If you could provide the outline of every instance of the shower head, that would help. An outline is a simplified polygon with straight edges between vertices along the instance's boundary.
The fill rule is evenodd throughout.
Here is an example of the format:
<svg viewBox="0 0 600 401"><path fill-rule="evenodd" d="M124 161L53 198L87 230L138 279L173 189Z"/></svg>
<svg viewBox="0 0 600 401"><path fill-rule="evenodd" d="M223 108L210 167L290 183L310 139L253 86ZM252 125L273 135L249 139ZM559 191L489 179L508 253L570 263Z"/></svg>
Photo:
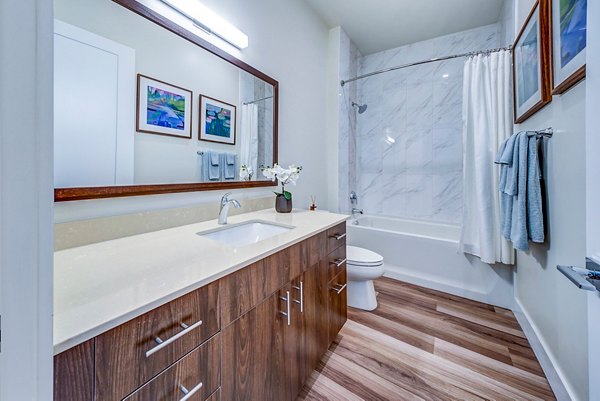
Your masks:
<svg viewBox="0 0 600 401"><path fill-rule="evenodd" d="M364 113L367 109L367 104L360 105L354 102L352 102L352 106L357 107L358 111L359 115L360 114Z"/></svg>

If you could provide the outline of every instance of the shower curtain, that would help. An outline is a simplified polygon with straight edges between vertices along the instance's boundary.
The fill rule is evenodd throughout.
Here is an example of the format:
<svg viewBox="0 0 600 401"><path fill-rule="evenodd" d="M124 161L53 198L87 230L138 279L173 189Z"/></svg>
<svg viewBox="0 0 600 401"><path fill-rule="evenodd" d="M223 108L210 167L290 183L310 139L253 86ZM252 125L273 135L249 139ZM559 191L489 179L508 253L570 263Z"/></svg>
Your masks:
<svg viewBox="0 0 600 401"><path fill-rule="evenodd" d="M240 161L241 165L245 165L252 169L255 179L258 175L257 169L258 151L258 106L255 104L247 104L242 106L241 131L242 136L241 141Z"/></svg>
<svg viewBox="0 0 600 401"><path fill-rule="evenodd" d="M509 51L501 51L485 55L476 56L467 60L464 67L463 96L463 208L464 212L460 245L461 251L478 256L485 263L495 263L514 264L514 250L509 242L501 236L500 221L499 167L494 162L499 145L511 135L513 130L511 72L511 56Z"/></svg>

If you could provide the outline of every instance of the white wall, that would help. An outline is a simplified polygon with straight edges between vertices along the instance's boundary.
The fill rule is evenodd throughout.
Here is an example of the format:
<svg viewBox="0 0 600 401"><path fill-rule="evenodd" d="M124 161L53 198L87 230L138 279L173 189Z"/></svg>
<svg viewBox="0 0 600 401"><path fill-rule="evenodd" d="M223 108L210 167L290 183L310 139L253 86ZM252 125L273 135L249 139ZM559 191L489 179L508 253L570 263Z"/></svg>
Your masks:
<svg viewBox="0 0 600 401"><path fill-rule="evenodd" d="M600 112L591 112L586 114L587 136L586 144L587 182L587 205L586 209L587 231L587 254L600 261L600 208L598 208L598 199L600 199L600 178L598 174L600 170L600 135L598 135L598 127L600 127ZM600 2L591 0L588 4L588 26L587 35L588 39L587 60L587 84L588 88L586 104L589 110L596 110L600 102ZM600 353L600 345L598 334L600 330L600 292L590 293L588 295L588 339L589 347L588 351L590 393L589 400L595 400L600 399Z"/></svg>
<svg viewBox="0 0 600 401"><path fill-rule="evenodd" d="M0 400L52 401L52 283L53 279L52 258L52 181L53 177L52 158L52 98L52 43L53 33L52 2L45 0L0 1L0 106L0 312L2 316L2 351L0 355Z"/></svg>
<svg viewBox="0 0 600 401"><path fill-rule="evenodd" d="M295 163L303 165L304 169L297 186L290 188L294 196L294 207L308 208L311 194L316 195L319 206L327 204L328 193L325 175L325 162L328 153L325 147L326 115L326 76L328 33L327 27L304 2L292 0L258 0L250 2L241 0L204 0L206 5L246 33L250 39L249 47L235 55L280 82L279 126L279 160L282 165ZM75 215L69 211L76 207L79 218L87 218L85 210L90 210L90 216L105 216L161 208L179 207L204 202L216 202L224 191L185 194L137 197L120 200L113 199L56 204L57 217L63 220ZM257 197L272 194L270 187L263 190L249 192Z"/></svg>
<svg viewBox="0 0 600 401"><path fill-rule="evenodd" d="M574 400L586 400L588 391L587 308L586 294L578 289L556 270L556 264L584 265L586 236L585 189L585 109L586 85L585 81L561 96L553 96L553 102L515 129L541 129L552 126L556 134L546 143L544 175L547 187L547 223L548 235L546 244L532 246L530 253L517 252L517 267L515 275L515 295L518 303L534 328L568 392ZM514 7L514 19L510 19L510 12L503 14L506 32L506 41L513 43L516 31L525 21L535 0L516 0ZM509 11L513 4L504 4Z"/></svg>

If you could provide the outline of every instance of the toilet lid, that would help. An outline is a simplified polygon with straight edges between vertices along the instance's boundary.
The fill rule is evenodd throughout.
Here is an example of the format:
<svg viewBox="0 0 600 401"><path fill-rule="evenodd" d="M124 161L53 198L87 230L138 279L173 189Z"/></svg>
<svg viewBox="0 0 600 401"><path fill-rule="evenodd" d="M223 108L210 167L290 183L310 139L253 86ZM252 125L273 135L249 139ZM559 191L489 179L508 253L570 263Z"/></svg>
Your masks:
<svg viewBox="0 0 600 401"><path fill-rule="evenodd" d="M383 264L383 257L376 253L367 249L362 248L353 246L347 246L347 257L348 263L356 265L369 266L377 266Z"/></svg>

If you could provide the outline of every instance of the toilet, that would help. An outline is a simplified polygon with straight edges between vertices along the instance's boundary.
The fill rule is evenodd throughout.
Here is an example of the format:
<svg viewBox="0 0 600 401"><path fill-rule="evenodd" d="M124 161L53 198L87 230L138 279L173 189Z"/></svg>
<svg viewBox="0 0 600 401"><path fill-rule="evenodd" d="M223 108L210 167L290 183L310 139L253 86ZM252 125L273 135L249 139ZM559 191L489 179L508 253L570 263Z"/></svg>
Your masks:
<svg viewBox="0 0 600 401"><path fill-rule="evenodd" d="M384 265L382 256L370 250L354 246L347 246L347 300L348 306L370 311L377 307L377 303L373 280L382 276L384 272Z"/></svg>

